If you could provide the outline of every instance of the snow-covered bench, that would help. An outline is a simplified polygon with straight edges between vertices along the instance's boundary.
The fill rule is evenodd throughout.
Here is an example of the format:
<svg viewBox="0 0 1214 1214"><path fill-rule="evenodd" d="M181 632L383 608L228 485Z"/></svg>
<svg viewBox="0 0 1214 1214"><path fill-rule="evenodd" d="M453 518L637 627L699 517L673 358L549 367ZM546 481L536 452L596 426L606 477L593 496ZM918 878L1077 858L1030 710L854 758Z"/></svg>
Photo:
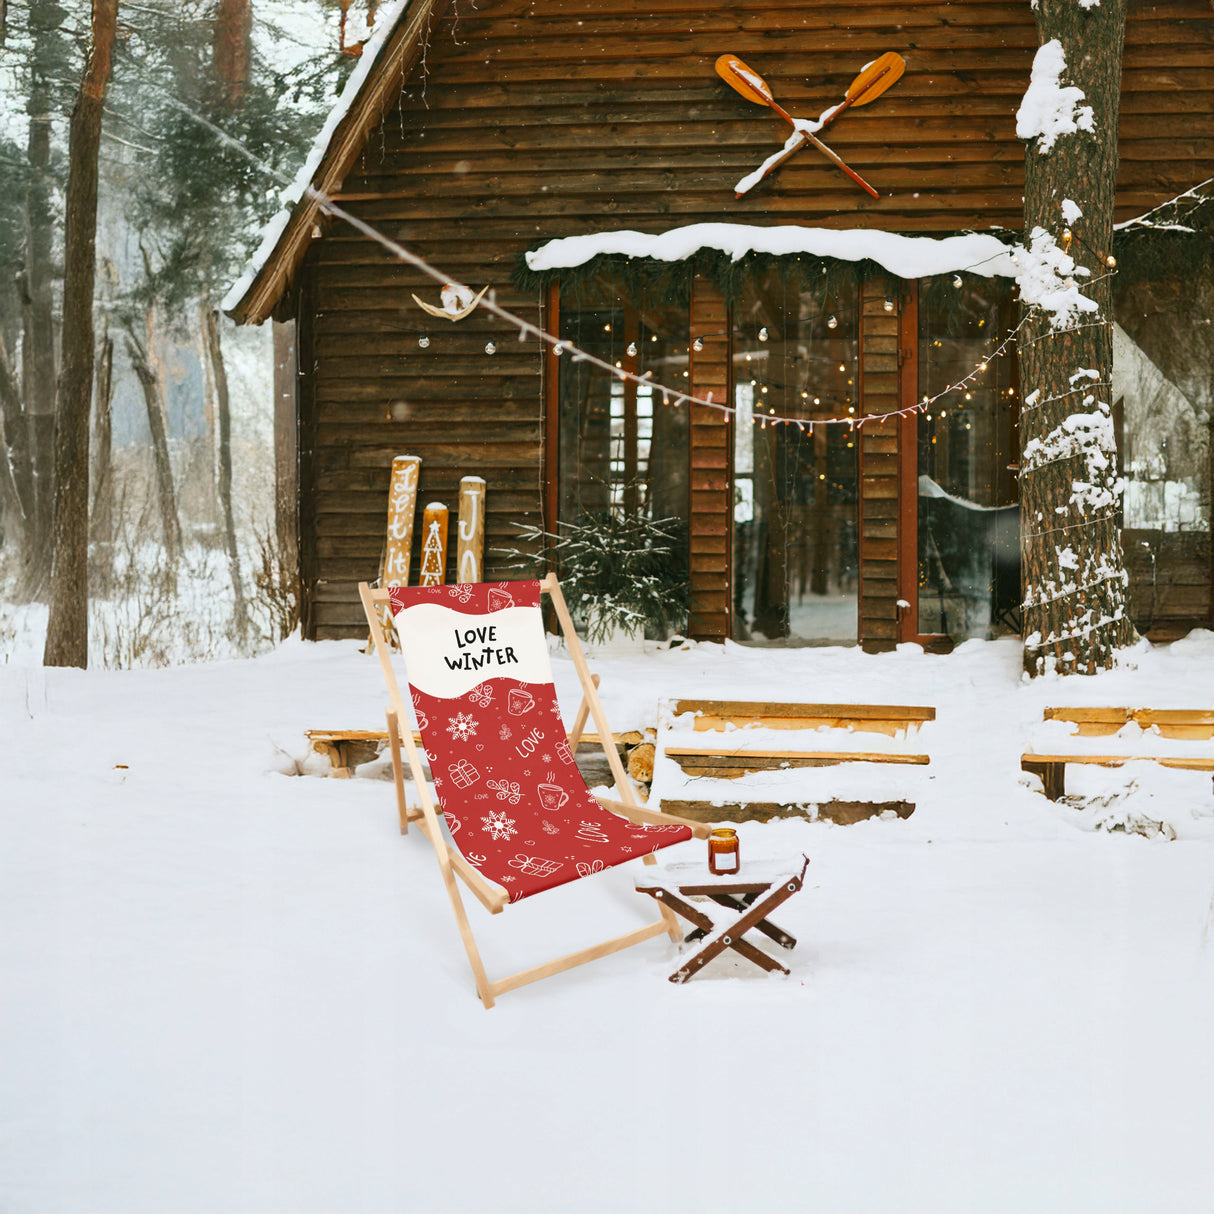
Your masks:
<svg viewBox="0 0 1214 1214"><path fill-rule="evenodd" d="M1158 709L1111 707L1056 707L1043 710L1044 728L1034 743L1036 748L1021 755L1021 769L1041 778L1045 795L1055 801L1065 794L1065 765L1082 764L1116 767L1135 761L1150 761L1166 767L1214 773L1214 747L1199 745L1214 738L1214 709ZM1114 745L1085 739L1115 738Z"/></svg>
<svg viewBox="0 0 1214 1214"><path fill-rule="evenodd" d="M350 778L358 765L375 760L386 745L388 738L387 730L306 730L305 734L311 750L328 758L330 762L330 776L338 778ZM634 731L615 735L616 747L628 750L646 741L644 734ZM598 736L593 733L581 733L580 744L598 750ZM421 746L421 734L413 730L414 743Z"/></svg>
<svg viewBox="0 0 1214 1214"><path fill-rule="evenodd" d="M902 781L881 780L876 773L883 767L927 766L929 755L908 749L907 740L935 718L935 708L925 706L685 700L664 701L659 707L659 759L678 770L655 773L654 791L665 811L702 820L766 819L813 805L813 815L846 824L890 810L906 818L915 806L902 795ZM798 770L864 764L845 780L832 779L829 792L816 791ZM736 782L732 789L716 781ZM685 796L695 790L697 799Z"/></svg>

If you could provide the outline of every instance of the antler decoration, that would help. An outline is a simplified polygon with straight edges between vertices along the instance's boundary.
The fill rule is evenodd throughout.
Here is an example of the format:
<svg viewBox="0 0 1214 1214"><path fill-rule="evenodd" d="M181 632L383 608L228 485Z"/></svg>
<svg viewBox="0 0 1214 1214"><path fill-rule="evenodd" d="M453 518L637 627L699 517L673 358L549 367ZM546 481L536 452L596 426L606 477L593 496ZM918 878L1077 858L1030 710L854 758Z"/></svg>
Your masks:
<svg viewBox="0 0 1214 1214"><path fill-rule="evenodd" d="M414 293L412 297L419 307L432 316L457 321L469 315L476 307L489 289L488 285L474 296L469 288L448 283L441 288L442 307L437 307L422 300Z"/></svg>

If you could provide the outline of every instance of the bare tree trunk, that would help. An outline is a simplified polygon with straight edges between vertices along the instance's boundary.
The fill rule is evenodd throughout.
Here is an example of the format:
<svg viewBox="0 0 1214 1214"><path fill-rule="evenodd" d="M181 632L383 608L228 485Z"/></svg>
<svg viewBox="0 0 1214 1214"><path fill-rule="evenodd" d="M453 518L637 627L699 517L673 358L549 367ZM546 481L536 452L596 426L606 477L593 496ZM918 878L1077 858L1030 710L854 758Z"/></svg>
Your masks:
<svg viewBox="0 0 1214 1214"><path fill-rule="evenodd" d="M12 501L6 506L6 543L16 541L24 552L25 537L32 511L33 487L28 448L28 435L22 413L20 389L3 340L0 335L0 465L0 475L11 488ZM15 532L7 530L11 526L17 527Z"/></svg>
<svg viewBox="0 0 1214 1214"><path fill-rule="evenodd" d="M56 408L53 531L54 544L49 617L43 665L88 667L89 420L93 381L94 337L93 314L99 152L104 96L109 77L119 0L92 0L92 36L80 91L71 116L69 143L70 167L66 201L63 365Z"/></svg>
<svg viewBox="0 0 1214 1214"><path fill-rule="evenodd" d="M230 397L220 341L218 312L209 309L205 314L205 331L215 383L218 419L218 495L223 520L224 538L234 595L234 622L239 640L243 643L247 638L249 628L245 595L240 567L232 503L232 470Z"/></svg>
<svg viewBox="0 0 1214 1214"><path fill-rule="evenodd" d="M167 421L160 377L152 362L150 353L128 329L126 341L132 368L138 379L143 391L148 419L165 548L171 569L175 569L182 549L182 534L176 504L172 471L167 440ZM149 335L151 332L151 319L149 315Z"/></svg>
<svg viewBox="0 0 1214 1214"><path fill-rule="evenodd" d="M0 525L0 546L9 546L23 552L26 530L27 514L14 470L14 457L11 434L23 432L23 428L9 421L20 417L20 399L16 381L8 361L6 347L0 334Z"/></svg>
<svg viewBox="0 0 1214 1214"><path fill-rule="evenodd" d="M93 498L90 522L91 539L105 544L113 540L114 489L113 482L112 454L113 340L107 333L102 341L97 364L97 384L95 398L93 468L91 482L93 486Z"/></svg>
<svg viewBox="0 0 1214 1214"><path fill-rule="evenodd" d="M39 67L35 67L27 109L29 116L28 142L29 182L26 199L26 224L22 360L22 390L33 491L27 536L24 589L30 597L42 597L50 571L56 366L52 284L53 219L50 139L52 102L49 84ZM31 22L39 30L38 37L46 37L45 27L35 22L41 12L31 7Z"/></svg>
<svg viewBox="0 0 1214 1214"><path fill-rule="evenodd" d="M251 53L251 0L220 0L214 26L213 63L216 76L224 87L226 104L233 107L239 105L247 90Z"/></svg>
<svg viewBox="0 0 1214 1214"><path fill-rule="evenodd" d="M219 523L220 517L216 488L218 474L217 459L216 408L216 392L208 329L210 308L204 303L200 303L198 311L199 320L197 352L203 375L204 433L206 472L203 510L207 523Z"/></svg>
<svg viewBox="0 0 1214 1214"><path fill-rule="evenodd" d="M1116 650L1133 642L1134 631L1126 610L1126 580L1116 519L1120 494L1110 396L1112 372L1112 304L1110 255L1118 158L1118 108L1126 0L1106 0L1086 10L1071 0L1040 0L1035 7L1041 47L1034 68L1035 84L1040 65L1066 57L1061 85L1076 90L1073 128L1055 135L1035 134L1027 144L1025 200L1026 255L1039 268L1045 264L1058 291L1078 294L1079 302L1065 314L1036 306L1027 297L1019 345L1020 377L1025 397L1020 416L1020 490L1025 669L1033 676L1054 668L1060 673L1091 673L1111 667Z"/></svg>

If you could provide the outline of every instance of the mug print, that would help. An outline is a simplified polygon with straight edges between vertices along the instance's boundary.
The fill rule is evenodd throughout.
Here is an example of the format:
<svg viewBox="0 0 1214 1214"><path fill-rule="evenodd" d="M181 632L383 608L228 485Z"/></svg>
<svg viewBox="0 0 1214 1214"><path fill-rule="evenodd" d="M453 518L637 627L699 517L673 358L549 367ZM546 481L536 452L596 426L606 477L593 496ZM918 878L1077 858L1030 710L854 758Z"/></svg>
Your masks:
<svg viewBox="0 0 1214 1214"><path fill-rule="evenodd" d="M513 596L503 588L494 587L488 591L487 600L487 608L490 613L513 607L515 603Z"/></svg>

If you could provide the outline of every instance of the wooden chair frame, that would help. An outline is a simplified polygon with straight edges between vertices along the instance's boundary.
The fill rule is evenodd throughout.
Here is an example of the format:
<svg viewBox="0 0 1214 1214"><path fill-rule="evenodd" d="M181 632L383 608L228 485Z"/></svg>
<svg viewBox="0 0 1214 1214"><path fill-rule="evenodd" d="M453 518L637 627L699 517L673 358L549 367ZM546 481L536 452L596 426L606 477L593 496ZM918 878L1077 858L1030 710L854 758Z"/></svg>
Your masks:
<svg viewBox="0 0 1214 1214"><path fill-rule="evenodd" d="M662 906L661 918L639 929L495 981L488 979L456 881L456 875L490 913L500 913L509 902L507 892L486 880L442 835L437 810L423 771L422 758L408 725L408 713L396 676L378 608L390 606L389 592L361 583L358 588L388 691L387 726L401 834L414 822L434 847L443 880L481 1000L488 1009L501 994L640 943L664 932L677 943L683 934L674 912ZM588 718L592 718L622 801L598 797L601 806L635 823L689 826L695 837L707 838L709 827L640 806L622 764L597 693L597 677L590 672L556 576L551 573L540 581L541 591L549 595L584 693L569 738L570 750L575 752ZM421 805L410 810L406 796L402 749ZM656 863L652 854L643 857L646 864Z"/></svg>

